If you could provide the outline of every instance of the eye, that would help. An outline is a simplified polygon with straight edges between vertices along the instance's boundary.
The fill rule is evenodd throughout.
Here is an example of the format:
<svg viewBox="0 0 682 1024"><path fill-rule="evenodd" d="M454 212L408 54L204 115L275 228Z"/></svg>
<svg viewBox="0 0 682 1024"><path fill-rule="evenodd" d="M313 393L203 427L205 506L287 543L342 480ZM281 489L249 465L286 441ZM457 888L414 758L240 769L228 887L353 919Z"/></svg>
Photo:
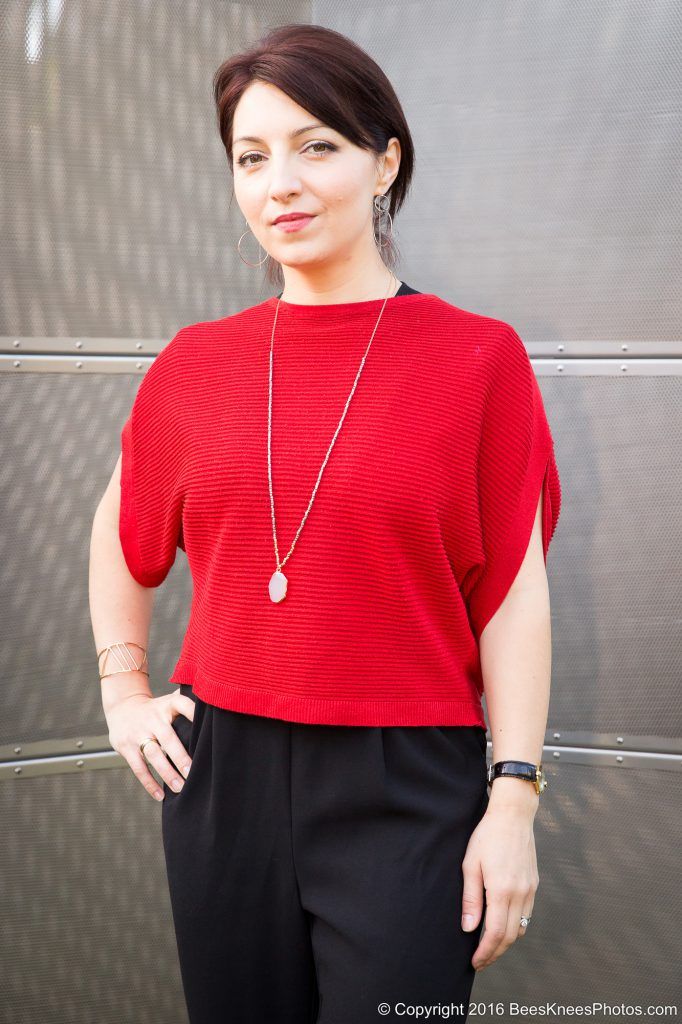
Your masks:
<svg viewBox="0 0 682 1024"><path fill-rule="evenodd" d="M247 167L254 166L261 161L261 154L254 152L250 152L243 155L237 162L241 166ZM302 152L306 152L319 146L324 147L324 151L315 153L316 156L322 156L325 151L335 151L339 148L333 144L325 142L320 141L309 144ZM255 162L250 158L256 158Z"/></svg>
<svg viewBox="0 0 682 1024"><path fill-rule="evenodd" d="M308 149L312 149L317 146L321 146L326 147L327 150L331 151L335 151L338 149L335 145L325 142L314 142L310 144L304 152ZM322 155L321 153L318 155Z"/></svg>
<svg viewBox="0 0 682 1024"><path fill-rule="evenodd" d="M261 154L253 153L247 153L242 156L237 162L241 166L252 166L254 165L251 163L246 164L250 157L257 157Z"/></svg>

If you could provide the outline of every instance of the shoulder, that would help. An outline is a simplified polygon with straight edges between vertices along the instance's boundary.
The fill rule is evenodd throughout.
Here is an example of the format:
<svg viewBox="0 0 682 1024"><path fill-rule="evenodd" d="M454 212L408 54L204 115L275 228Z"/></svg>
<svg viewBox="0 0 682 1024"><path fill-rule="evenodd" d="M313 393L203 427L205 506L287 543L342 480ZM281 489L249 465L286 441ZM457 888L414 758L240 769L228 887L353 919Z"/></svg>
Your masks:
<svg viewBox="0 0 682 1024"><path fill-rule="evenodd" d="M426 326L440 338L451 343L458 355L466 361L472 371L476 371L476 380L483 386L506 375L528 377L532 370L526 347L519 334L512 324L502 319L458 306L435 295L429 295L422 308L431 320Z"/></svg>
<svg viewBox="0 0 682 1024"><path fill-rule="evenodd" d="M176 338L180 337L180 345L186 345L196 341L209 340L217 336L222 336L255 324L266 316L269 308L268 299L260 303L213 320L201 321L187 325L181 328Z"/></svg>
<svg viewBox="0 0 682 1024"><path fill-rule="evenodd" d="M520 339L510 324L503 320L456 305L434 294L423 294L424 301L419 307L422 312L427 314L444 326L454 329L463 337L469 338L494 352L505 346L510 335L515 335L520 343Z"/></svg>

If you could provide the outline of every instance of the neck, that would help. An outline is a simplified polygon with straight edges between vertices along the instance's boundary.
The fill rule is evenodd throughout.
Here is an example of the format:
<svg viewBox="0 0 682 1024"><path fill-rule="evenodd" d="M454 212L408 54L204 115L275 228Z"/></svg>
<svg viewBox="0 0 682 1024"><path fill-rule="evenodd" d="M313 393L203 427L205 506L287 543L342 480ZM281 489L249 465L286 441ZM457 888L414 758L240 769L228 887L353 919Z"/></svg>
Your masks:
<svg viewBox="0 0 682 1024"><path fill-rule="evenodd" d="M400 289L401 281L384 265L380 272L369 279L363 275L358 275L350 280L318 282L311 281L298 274L292 280L290 270L285 275L285 284L281 297L283 301L299 304L318 305L360 302L391 297Z"/></svg>

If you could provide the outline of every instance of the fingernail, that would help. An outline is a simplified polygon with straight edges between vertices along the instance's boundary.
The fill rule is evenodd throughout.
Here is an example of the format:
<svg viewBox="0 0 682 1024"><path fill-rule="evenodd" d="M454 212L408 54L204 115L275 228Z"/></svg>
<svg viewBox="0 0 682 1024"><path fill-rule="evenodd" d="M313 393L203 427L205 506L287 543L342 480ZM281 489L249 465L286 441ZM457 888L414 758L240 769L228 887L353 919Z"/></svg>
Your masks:
<svg viewBox="0 0 682 1024"><path fill-rule="evenodd" d="M163 791L159 790L158 790L154 792L154 796L157 800L161 801L163 798Z"/></svg>
<svg viewBox="0 0 682 1024"><path fill-rule="evenodd" d="M190 766L191 765L187 764L181 770L186 779L188 775L189 774Z"/></svg>
<svg viewBox="0 0 682 1024"><path fill-rule="evenodd" d="M462 925L465 930L469 930L473 927L474 923L474 917L468 914L463 916Z"/></svg>
<svg viewBox="0 0 682 1024"><path fill-rule="evenodd" d="M181 779L174 779L172 782L172 787L174 791L179 792L182 788L184 784Z"/></svg>

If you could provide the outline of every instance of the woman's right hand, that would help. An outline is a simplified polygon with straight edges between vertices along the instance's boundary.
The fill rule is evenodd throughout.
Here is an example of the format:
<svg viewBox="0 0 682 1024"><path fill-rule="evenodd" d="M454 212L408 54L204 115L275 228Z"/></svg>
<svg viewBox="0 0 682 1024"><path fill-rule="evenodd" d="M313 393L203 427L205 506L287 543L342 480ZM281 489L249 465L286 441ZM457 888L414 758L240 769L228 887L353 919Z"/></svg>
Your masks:
<svg viewBox="0 0 682 1024"><path fill-rule="evenodd" d="M191 759L177 735L172 723L177 715L181 714L193 721L195 705L191 698L183 695L178 691L155 698L142 694L135 694L118 702L105 713L108 727L110 744L129 764L134 774L146 790L157 800L163 800L165 794L149 770L148 761L161 777L174 791L179 792L184 783L175 766L187 776L191 766ZM149 742L144 746L144 757L139 746L147 737L154 737L154 742ZM169 763L166 753L174 763Z"/></svg>

